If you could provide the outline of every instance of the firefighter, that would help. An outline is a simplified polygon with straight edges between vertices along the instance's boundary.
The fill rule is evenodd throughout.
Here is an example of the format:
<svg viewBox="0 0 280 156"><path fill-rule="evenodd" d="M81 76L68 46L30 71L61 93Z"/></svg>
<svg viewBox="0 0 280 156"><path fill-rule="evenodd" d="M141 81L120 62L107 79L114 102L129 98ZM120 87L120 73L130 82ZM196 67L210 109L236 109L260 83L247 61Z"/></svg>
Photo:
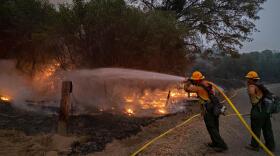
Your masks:
<svg viewBox="0 0 280 156"><path fill-rule="evenodd" d="M226 144L220 135L219 130L219 116L215 115L214 114L213 108L213 104L210 99L209 96L209 91L213 93L214 95L214 91L212 87L205 79L201 72L197 71L195 71L194 73L193 71L191 78L187 80L186 81L184 87L185 91L188 92L196 92L198 95L199 99L198 103L200 104L201 108L201 115L204 119L204 121L212 142L206 145L214 149L215 151L220 152L226 151L228 148ZM208 89L208 91L205 90Z"/></svg>
<svg viewBox="0 0 280 156"><path fill-rule="evenodd" d="M250 115L251 123L251 128L258 138L260 138L261 134L261 130L262 130L266 145L272 152L275 150L275 145L272 128L271 119L270 120L271 114L266 113L265 109L265 105L263 103L262 99L264 95L260 87L260 83L259 85L258 82L260 78L257 73L258 72L252 71L250 71L246 76L247 80L248 92L252 106ZM250 150L259 151L259 146L257 142L253 137L251 140L251 144L245 147Z"/></svg>

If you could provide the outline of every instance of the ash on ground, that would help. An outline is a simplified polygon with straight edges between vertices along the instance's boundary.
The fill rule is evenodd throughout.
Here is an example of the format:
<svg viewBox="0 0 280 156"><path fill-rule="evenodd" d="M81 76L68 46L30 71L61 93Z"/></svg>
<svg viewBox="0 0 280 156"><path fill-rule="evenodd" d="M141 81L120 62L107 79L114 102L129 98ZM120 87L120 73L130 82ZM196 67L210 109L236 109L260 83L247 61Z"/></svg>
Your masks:
<svg viewBox="0 0 280 156"><path fill-rule="evenodd" d="M101 151L105 148L106 144L111 142L115 139L123 139L131 136L136 134L142 130L142 127L146 126L159 119L160 119L165 117L158 117L154 118L150 117L137 117L107 113L103 112L95 115L76 115L70 117L68 125L68 129L69 135L80 136L85 136L86 139L74 142L71 146L71 150L67 155L82 155L99 151ZM22 110L14 107L10 104L4 103L0 103L0 129L9 130L14 130L23 132L27 135L33 136L39 134L55 134L56 132L58 117L57 115L52 115L40 112Z"/></svg>

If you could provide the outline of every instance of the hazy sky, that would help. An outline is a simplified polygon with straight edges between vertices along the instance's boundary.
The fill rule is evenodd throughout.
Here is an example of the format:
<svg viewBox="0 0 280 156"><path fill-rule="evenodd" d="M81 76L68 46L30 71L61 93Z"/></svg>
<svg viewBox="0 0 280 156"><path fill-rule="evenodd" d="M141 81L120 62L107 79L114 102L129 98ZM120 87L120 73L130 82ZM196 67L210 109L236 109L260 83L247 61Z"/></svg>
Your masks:
<svg viewBox="0 0 280 156"><path fill-rule="evenodd" d="M249 43L244 43L244 45L242 49L241 48L241 52L248 52L256 50L272 49L273 50L280 50L280 0L266 0L268 1L264 3L263 7L264 9L259 12L260 20L256 21L256 25L260 32L255 32L252 37L254 38L254 41L253 41Z"/></svg>

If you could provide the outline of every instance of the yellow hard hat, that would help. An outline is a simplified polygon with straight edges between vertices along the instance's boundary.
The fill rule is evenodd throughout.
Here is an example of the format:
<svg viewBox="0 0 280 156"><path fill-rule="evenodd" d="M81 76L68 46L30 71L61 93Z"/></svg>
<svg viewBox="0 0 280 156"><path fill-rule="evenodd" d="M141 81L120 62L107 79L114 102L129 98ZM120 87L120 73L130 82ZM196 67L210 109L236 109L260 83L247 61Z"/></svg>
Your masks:
<svg viewBox="0 0 280 156"><path fill-rule="evenodd" d="M251 79L258 79L256 80L260 79L257 72L254 71L250 71L250 73L249 71L245 77Z"/></svg>
<svg viewBox="0 0 280 156"><path fill-rule="evenodd" d="M206 78L203 76L201 72L197 71L196 71L192 73L191 80L202 80Z"/></svg>

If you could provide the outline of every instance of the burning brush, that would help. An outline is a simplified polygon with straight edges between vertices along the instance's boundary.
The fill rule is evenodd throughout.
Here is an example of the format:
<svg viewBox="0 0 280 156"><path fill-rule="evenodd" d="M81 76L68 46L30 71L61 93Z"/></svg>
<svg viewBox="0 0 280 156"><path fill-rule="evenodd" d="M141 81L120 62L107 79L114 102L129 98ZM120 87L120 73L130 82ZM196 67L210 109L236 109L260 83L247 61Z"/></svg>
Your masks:
<svg viewBox="0 0 280 156"><path fill-rule="evenodd" d="M0 95L0 102L5 103L10 103L11 99L10 97L6 96L4 96Z"/></svg>
<svg viewBox="0 0 280 156"><path fill-rule="evenodd" d="M197 97L196 93L190 93L183 91L185 90L180 89L172 88L174 89L162 90L155 90L153 91L148 89L144 90L143 94L138 94L134 93L130 94L126 94L123 98L123 101L125 105L125 108L124 113L130 116L132 116L150 112L150 113L158 115L165 115L174 111L175 106L176 108L178 103L182 103L185 101L189 100L193 100Z"/></svg>

